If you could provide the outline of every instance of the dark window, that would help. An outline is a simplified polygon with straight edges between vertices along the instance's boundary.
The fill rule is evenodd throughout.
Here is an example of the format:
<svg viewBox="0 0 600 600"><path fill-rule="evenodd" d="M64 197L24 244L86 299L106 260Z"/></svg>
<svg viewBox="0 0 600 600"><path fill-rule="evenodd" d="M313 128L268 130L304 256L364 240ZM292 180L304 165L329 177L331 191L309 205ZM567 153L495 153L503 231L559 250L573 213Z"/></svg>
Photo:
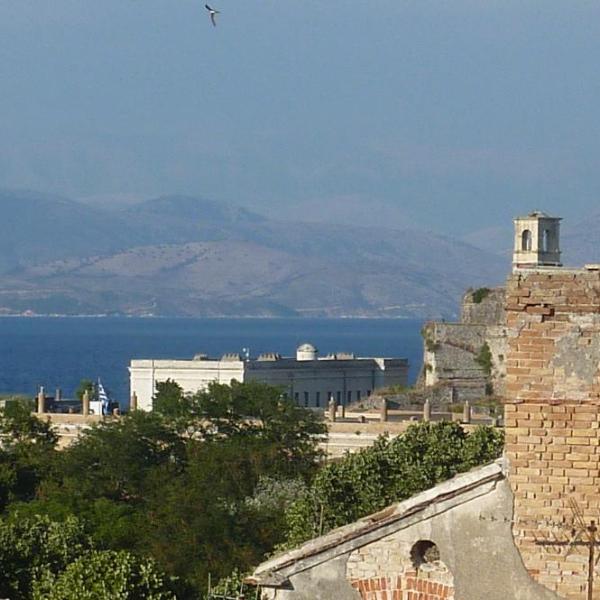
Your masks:
<svg viewBox="0 0 600 600"><path fill-rule="evenodd" d="M361 399L361 392L359 389L356 393L357 401L360 401Z"/></svg>
<svg viewBox="0 0 600 600"><path fill-rule="evenodd" d="M411 550L410 555L413 566L418 569L424 565L435 563L440 560L440 555L439 550L435 543L429 540L420 540L414 544Z"/></svg>
<svg viewBox="0 0 600 600"><path fill-rule="evenodd" d="M299 392L295 392L294 395L294 399L296 404L299 404Z"/></svg>
<svg viewBox="0 0 600 600"><path fill-rule="evenodd" d="M352 400L352 393L349 389L349 391L347 391L347 404L350 404Z"/></svg>
<svg viewBox="0 0 600 600"><path fill-rule="evenodd" d="M367 390L367 396L368 398L371 394L371 390Z"/></svg>
<svg viewBox="0 0 600 600"><path fill-rule="evenodd" d="M307 407L309 406L309 392L304 392L304 406Z"/></svg>
<svg viewBox="0 0 600 600"><path fill-rule="evenodd" d="M320 392L317 391L316 394L316 407L320 407Z"/></svg>
<svg viewBox="0 0 600 600"><path fill-rule="evenodd" d="M337 391L336 397L337 399L337 404L340 405L341 405L341 391Z"/></svg>

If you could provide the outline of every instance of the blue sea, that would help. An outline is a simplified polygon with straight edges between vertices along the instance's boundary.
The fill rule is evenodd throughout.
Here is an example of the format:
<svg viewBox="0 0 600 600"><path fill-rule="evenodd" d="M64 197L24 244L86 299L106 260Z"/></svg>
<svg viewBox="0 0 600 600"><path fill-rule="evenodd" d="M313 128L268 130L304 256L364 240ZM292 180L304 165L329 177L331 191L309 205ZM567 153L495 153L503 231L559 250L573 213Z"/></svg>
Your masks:
<svg viewBox="0 0 600 600"><path fill-rule="evenodd" d="M201 351L217 358L227 352L241 352L242 348L249 348L252 357L269 350L291 357L300 343L307 341L316 345L321 356L330 352L349 351L359 356L406 357L410 362L410 380L414 381L421 366L422 358L421 320L379 319L296 319L120 318L116 317L88 318L0 317L0 394L19 393L34 395L41 384L52 394L57 386L63 390L63 397L72 397L81 379L101 379L114 398L127 405L129 390L127 366L132 358L190 358Z"/></svg>

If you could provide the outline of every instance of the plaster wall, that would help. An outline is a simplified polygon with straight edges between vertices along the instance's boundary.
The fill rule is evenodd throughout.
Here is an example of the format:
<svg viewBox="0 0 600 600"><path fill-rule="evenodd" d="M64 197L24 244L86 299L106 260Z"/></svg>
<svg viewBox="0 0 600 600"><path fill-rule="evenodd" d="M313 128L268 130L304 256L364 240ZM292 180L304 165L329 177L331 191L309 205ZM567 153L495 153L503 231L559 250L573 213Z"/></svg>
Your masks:
<svg viewBox="0 0 600 600"><path fill-rule="evenodd" d="M207 387L209 383L214 382L230 384L232 380L244 381L244 363L240 361L149 360L132 360L129 367L130 375L130 394L136 393L138 400L138 409L152 411L152 400L157 382L163 382L170 379L176 382L183 388L184 392L194 393Z"/></svg>
<svg viewBox="0 0 600 600"><path fill-rule="evenodd" d="M454 598L460 600L548 600L559 598L532 580L526 570L513 540L511 529L513 497L507 481L502 479L486 492L438 514L428 516L427 511L406 520L397 530L370 543L358 546L344 554L318 563L292 575L290 589L265 589L268 598L272 600L359 600L366 597L357 584L360 580L389 579L403 576L410 569L414 569L410 561L410 549L419 540L430 540L438 546L441 560L452 582ZM392 600L409 600L408 593L386 595L372 596Z"/></svg>

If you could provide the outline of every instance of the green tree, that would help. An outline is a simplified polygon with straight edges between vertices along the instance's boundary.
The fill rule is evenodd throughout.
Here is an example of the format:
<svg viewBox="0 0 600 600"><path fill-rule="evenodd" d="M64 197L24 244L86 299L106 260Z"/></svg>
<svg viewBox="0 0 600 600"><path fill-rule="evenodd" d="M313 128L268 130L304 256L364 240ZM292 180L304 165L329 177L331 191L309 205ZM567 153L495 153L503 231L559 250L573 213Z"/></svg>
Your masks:
<svg viewBox="0 0 600 600"><path fill-rule="evenodd" d="M52 466L58 437L49 423L41 420L31 413L26 403L13 402L0 411L0 511L4 509L9 501L29 500L34 497L39 484L48 474Z"/></svg>
<svg viewBox="0 0 600 600"><path fill-rule="evenodd" d="M42 581L35 586L32 600L175 600L175 596L170 589L168 580L152 559L138 557L125 551L91 551L80 556L70 564L53 580Z"/></svg>
<svg viewBox="0 0 600 600"><path fill-rule="evenodd" d="M90 395L90 399L94 399L96 392L96 388L95 384L92 380L88 379L82 379L75 393L77 398L82 401L85 391L88 391Z"/></svg>
<svg viewBox="0 0 600 600"><path fill-rule="evenodd" d="M100 545L112 549L135 549L139 539L139 521L143 520L145 508L149 475L162 466L163 481L151 483L161 488L177 473L184 469L185 453L185 443L160 415L138 411L115 421L105 421L93 427L80 437L77 442L60 453L54 474L43 483L38 490L36 501L30 505L29 510L37 510L58 518L67 510L83 519Z"/></svg>
<svg viewBox="0 0 600 600"><path fill-rule="evenodd" d="M58 438L50 423L42 420L32 414L30 408L26 403L19 402L7 403L5 408L0 410L0 444L3 449L10 452L15 451L23 452L35 448L43 452L54 449Z"/></svg>
<svg viewBox="0 0 600 600"><path fill-rule="evenodd" d="M156 471L157 485L149 485L147 518L143 524L145 543L150 551L169 572L193 583L196 590L204 589L209 572L215 579L237 569L243 572L261 560L275 545L283 540L283 517L289 501L289 487L303 488L302 481L311 478L321 454L316 449L317 435L324 433L324 426L315 413L295 406L291 401L282 397L279 389L259 383L234 383L230 386L214 384L206 391L188 397L189 413L185 416L187 436L187 457L185 470L166 487L158 485L163 479L160 469ZM265 498L267 481L271 482L271 492L278 490L278 495L268 507ZM198 559L189 561L191 555Z"/></svg>
<svg viewBox="0 0 600 600"><path fill-rule="evenodd" d="M0 596L16 600L29 600L36 582L54 578L70 563L91 547L91 540L84 532L81 523L72 516L62 522L55 522L46 517L40 516L25 519L17 515L13 519L0 521Z"/></svg>
<svg viewBox="0 0 600 600"><path fill-rule="evenodd" d="M117 421L105 421L93 427L80 437L77 442L63 452L62 471L64 482L74 494L86 499L102 497L112 500L126 502L135 502L141 499L144 489L144 481L149 470L160 465L168 465L175 469L181 468L185 453L183 442L168 424L158 415L141 411L137 411Z"/></svg>
<svg viewBox="0 0 600 600"><path fill-rule="evenodd" d="M170 419L185 419L189 414L190 407L188 397L184 395L183 390L179 384L171 379L165 381L156 383L156 390L152 400L153 411L157 413L161 414Z"/></svg>
<svg viewBox="0 0 600 600"><path fill-rule="evenodd" d="M164 402L164 413L136 411L118 420L105 421L84 432L73 446L54 454L53 467L35 489L35 499L9 505L9 512L31 515L37 512L59 520L73 513L83 522L97 548L152 556L169 575L178 577L177 594L180 599L196 599L205 588L208 573L216 580L238 568L241 573L252 567L283 540L285 510L314 474L321 456L317 449L318 436L326 431L318 416L282 397L279 389L261 384L249 383L229 386L213 384L206 392L185 396L170 385L157 390L157 394L170 393L172 402ZM0 468L0 481L10 481L13 472L5 474Z"/></svg>
<svg viewBox="0 0 600 600"><path fill-rule="evenodd" d="M307 474L313 470L320 455L315 442L315 436L324 435L327 430L318 413L298 406L289 399L283 396L279 388L258 382L241 383L233 381L231 385L212 383L206 390L189 397L188 428L200 434L204 440L214 440L242 436L247 439L256 438L265 442L269 445L272 458L281 475L296 475L301 471Z"/></svg>
<svg viewBox="0 0 600 600"><path fill-rule="evenodd" d="M327 464L319 470L307 491L288 508L286 515L288 530L286 547L294 546L310 538L353 521L428 488L460 472L495 459L501 454L503 445L503 433L488 427L482 427L468 435L458 423L448 422L422 423L411 425L404 434L391 440L385 437L380 437L373 446L355 454L347 455L342 461Z"/></svg>

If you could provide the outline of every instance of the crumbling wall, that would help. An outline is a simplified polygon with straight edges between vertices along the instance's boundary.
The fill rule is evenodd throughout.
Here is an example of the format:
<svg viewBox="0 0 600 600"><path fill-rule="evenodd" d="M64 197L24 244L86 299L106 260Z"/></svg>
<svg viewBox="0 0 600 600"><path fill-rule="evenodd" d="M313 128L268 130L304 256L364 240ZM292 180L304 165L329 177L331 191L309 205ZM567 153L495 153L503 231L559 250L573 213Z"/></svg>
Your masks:
<svg viewBox="0 0 600 600"><path fill-rule="evenodd" d="M480 288L477 290L468 290L463 297L461 307L461 323L466 324L474 324L492 326L504 325L506 321L505 314L505 288Z"/></svg>
<svg viewBox="0 0 600 600"><path fill-rule="evenodd" d="M506 452L510 469L509 477L515 497L514 536L527 568L536 580L566 598L583 598L587 590L587 548L575 545L567 553L566 546L573 537L572 526L578 539L588 539L582 529L598 518L600 507L600 274L596 271L556 269L519 270L509 278L506 303L509 338L506 385ZM593 598L600 598L600 590L596 590ZM577 511L581 513L582 521L576 518ZM560 542L555 545L539 542Z"/></svg>
<svg viewBox="0 0 600 600"><path fill-rule="evenodd" d="M425 513L413 518L397 531L330 559L323 555L321 559L304 564L302 559L295 563L295 574L290 577L289 583L278 589L264 588L264 595L271 600L435 600L439 598L465 600L557 600L557 596L533 581L525 569L511 535L512 507L512 496L508 482L503 480L496 484L493 491L487 493L472 491L468 500L438 514ZM419 541L432 541L439 550L439 563L433 570L416 569L411 557L411 550Z"/></svg>
<svg viewBox="0 0 600 600"><path fill-rule="evenodd" d="M451 397L454 402L475 401L492 392L498 394L503 394L506 369L507 336L505 310L505 288L468 290L463 297L461 323L430 322L423 327L424 349L424 363L422 383L425 388L436 386L444 386L451 390ZM481 359L484 345L491 355L491 361L486 365Z"/></svg>
<svg viewBox="0 0 600 600"><path fill-rule="evenodd" d="M424 564L417 564L414 556L413 545L400 534L387 537L353 552L349 557L347 565L347 575L352 585L360 594L361 600L381 600L389 598L400 600L416 597L422 600L454 600L454 579L451 571L440 558Z"/></svg>

